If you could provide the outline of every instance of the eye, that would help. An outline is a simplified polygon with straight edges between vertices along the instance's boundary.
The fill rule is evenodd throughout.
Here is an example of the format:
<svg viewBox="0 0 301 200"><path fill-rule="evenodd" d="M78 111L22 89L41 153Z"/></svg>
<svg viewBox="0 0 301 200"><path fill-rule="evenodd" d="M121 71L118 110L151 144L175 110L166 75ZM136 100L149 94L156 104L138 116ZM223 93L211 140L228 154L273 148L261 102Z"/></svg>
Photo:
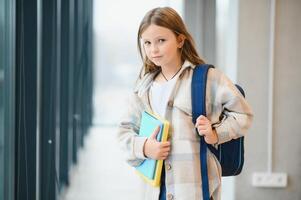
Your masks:
<svg viewBox="0 0 301 200"><path fill-rule="evenodd" d="M162 43L166 41L165 39L159 39L159 43Z"/></svg>
<svg viewBox="0 0 301 200"><path fill-rule="evenodd" d="M149 41L145 41L144 44L146 46L150 45L150 42Z"/></svg>

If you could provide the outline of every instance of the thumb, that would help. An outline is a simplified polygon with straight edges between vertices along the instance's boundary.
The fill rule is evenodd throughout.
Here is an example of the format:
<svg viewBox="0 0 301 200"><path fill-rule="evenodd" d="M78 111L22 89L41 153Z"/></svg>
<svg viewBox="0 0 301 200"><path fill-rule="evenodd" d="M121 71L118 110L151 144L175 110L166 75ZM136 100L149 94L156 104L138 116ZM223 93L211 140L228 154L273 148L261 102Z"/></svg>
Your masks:
<svg viewBox="0 0 301 200"><path fill-rule="evenodd" d="M157 127L151 135L150 138L156 140L156 138L160 130L160 126L157 126Z"/></svg>

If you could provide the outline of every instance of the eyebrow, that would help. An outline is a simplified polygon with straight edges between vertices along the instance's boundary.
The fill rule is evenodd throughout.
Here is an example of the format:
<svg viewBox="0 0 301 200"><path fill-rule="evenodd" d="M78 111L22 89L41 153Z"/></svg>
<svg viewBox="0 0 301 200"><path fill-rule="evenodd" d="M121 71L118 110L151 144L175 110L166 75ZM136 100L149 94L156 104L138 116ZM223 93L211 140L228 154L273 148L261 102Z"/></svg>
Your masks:
<svg viewBox="0 0 301 200"><path fill-rule="evenodd" d="M160 36L157 36L153 39L165 38L167 36L158 35ZM143 39L141 36L141 39L145 41L149 41L149 39L147 38Z"/></svg>

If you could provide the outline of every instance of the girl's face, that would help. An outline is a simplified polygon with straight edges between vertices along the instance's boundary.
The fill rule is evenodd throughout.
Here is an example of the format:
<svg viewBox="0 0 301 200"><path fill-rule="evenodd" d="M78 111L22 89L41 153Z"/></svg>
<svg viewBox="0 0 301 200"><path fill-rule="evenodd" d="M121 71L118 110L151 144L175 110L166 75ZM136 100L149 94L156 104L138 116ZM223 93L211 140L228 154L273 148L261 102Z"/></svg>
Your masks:
<svg viewBox="0 0 301 200"><path fill-rule="evenodd" d="M180 38L177 38L175 34L169 29L164 27L152 24L141 34L142 43L146 54L146 55L155 65L163 67L178 67L178 66L181 62L181 57L179 49L181 47L181 43Z"/></svg>

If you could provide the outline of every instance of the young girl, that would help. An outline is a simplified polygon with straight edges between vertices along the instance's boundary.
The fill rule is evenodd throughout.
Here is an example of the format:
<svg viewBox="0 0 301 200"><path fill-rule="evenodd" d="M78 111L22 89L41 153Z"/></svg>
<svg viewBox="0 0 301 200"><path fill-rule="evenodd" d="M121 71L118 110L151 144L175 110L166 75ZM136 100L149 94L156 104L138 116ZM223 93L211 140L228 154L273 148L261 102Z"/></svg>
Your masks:
<svg viewBox="0 0 301 200"><path fill-rule="evenodd" d="M138 48L143 61L143 68L137 81L126 113L119 126L118 139L122 148L126 153L128 163L132 166L138 166L147 158L164 160L160 187L155 187L145 184L145 199L150 200L167 199L190 200L202 200L202 189L199 151L200 147L200 137L196 130L203 135L207 144L220 144L244 135L251 124L252 113L248 104L230 80L218 69L210 69L208 73L206 95L206 105L207 117L203 116L198 117L195 125L192 121L191 90L192 76L195 66L204 62L198 55L192 37L188 32L180 16L170 7L151 9L143 18L138 31ZM167 142L160 142L156 141L157 130L148 138L138 136L141 117L142 112L146 110L159 115L170 122L169 138ZM209 151L207 160L210 197L215 200L220 199L221 189L221 166L213 154Z"/></svg>

